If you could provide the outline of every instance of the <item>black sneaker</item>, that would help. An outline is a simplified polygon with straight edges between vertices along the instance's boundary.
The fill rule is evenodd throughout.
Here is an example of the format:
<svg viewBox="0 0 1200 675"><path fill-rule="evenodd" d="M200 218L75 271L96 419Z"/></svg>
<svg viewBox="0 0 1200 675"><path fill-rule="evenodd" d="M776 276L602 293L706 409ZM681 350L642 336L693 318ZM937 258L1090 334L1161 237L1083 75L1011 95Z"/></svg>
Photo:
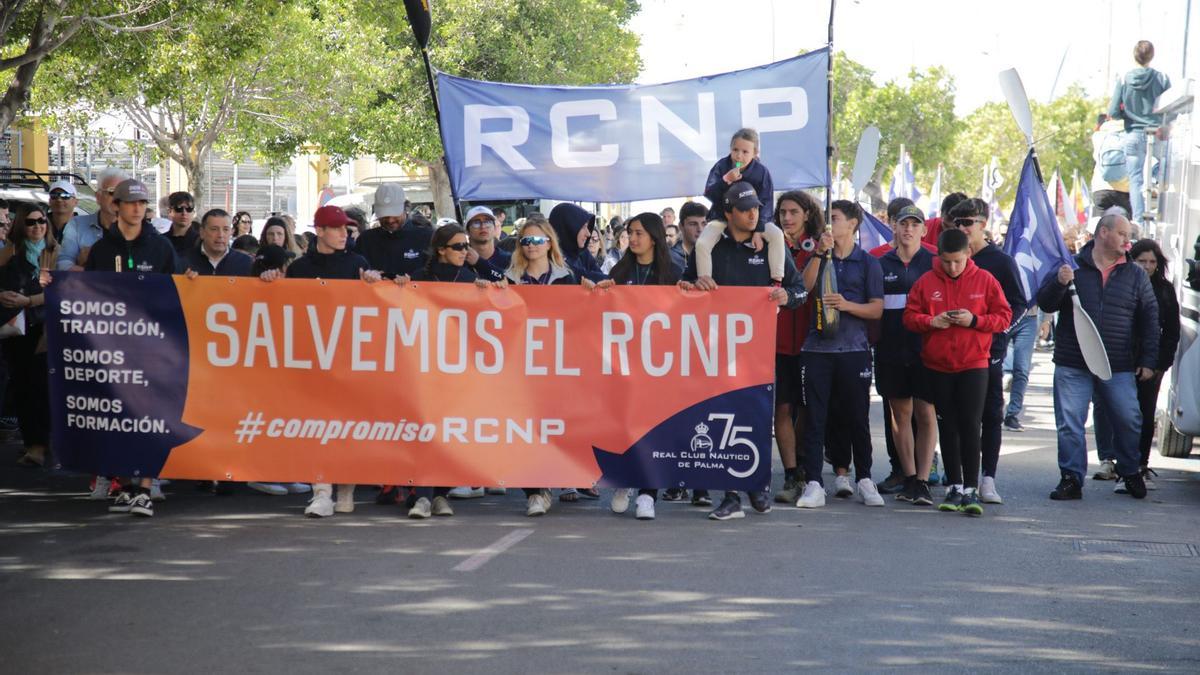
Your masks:
<svg viewBox="0 0 1200 675"><path fill-rule="evenodd" d="M805 484L803 480L796 476L786 476L782 489L774 495L774 502L783 503L794 504L801 495Z"/></svg>
<svg viewBox="0 0 1200 675"><path fill-rule="evenodd" d="M915 477L906 477L901 490L896 496L896 501L914 502L915 498L917 495L917 481Z"/></svg>
<svg viewBox="0 0 1200 675"><path fill-rule="evenodd" d="M751 505L756 512L764 514L770 512L772 507L771 495L769 490L754 491L748 493Z"/></svg>
<svg viewBox="0 0 1200 675"><path fill-rule="evenodd" d="M1003 425L1006 430L1017 432L1023 432L1025 429L1018 419L1015 415L1009 415L1004 418Z"/></svg>
<svg viewBox="0 0 1200 675"><path fill-rule="evenodd" d="M130 504L129 513L139 516L146 517L151 517L154 515L153 506L153 502L148 492L143 492L134 496Z"/></svg>
<svg viewBox="0 0 1200 675"><path fill-rule="evenodd" d="M963 494L958 488L952 486L948 491L942 504L938 506L938 511L953 512L959 512L962 502Z"/></svg>
<svg viewBox="0 0 1200 675"><path fill-rule="evenodd" d="M393 485L381 485L378 493L375 498L375 503L379 505L396 505L402 500L400 487Z"/></svg>
<svg viewBox="0 0 1200 675"><path fill-rule="evenodd" d="M1050 494L1050 500L1077 500L1082 499L1082 491L1080 482L1071 474L1067 473L1063 473L1060 482Z"/></svg>
<svg viewBox="0 0 1200 675"><path fill-rule="evenodd" d="M906 477L902 474L898 472L893 472L882 482L877 485L878 491L882 494L890 494L895 493L903 489L906 485Z"/></svg>
<svg viewBox="0 0 1200 675"><path fill-rule="evenodd" d="M680 502L688 500L688 491L683 488L669 488L664 491L662 498L663 502Z"/></svg>
<svg viewBox="0 0 1200 675"><path fill-rule="evenodd" d="M932 495L928 481L923 481L917 480L917 493L913 499L913 504L923 506L931 506L933 503Z"/></svg>
<svg viewBox="0 0 1200 675"><path fill-rule="evenodd" d="M982 516L983 508L978 493L976 489L971 489L962 496L958 510L965 515L974 516Z"/></svg>
<svg viewBox="0 0 1200 675"><path fill-rule="evenodd" d="M721 504L707 515L709 519L722 521L734 519L744 518L745 514L742 508L740 498L730 495L725 497Z"/></svg>
<svg viewBox="0 0 1200 675"><path fill-rule="evenodd" d="M694 490L691 500L691 505L696 506L707 507L712 506L712 500L707 490Z"/></svg>
<svg viewBox="0 0 1200 675"><path fill-rule="evenodd" d="M1118 479L1118 487L1116 492L1129 494L1136 499L1144 499L1147 494L1147 488L1141 472L1127 476L1123 476Z"/></svg>

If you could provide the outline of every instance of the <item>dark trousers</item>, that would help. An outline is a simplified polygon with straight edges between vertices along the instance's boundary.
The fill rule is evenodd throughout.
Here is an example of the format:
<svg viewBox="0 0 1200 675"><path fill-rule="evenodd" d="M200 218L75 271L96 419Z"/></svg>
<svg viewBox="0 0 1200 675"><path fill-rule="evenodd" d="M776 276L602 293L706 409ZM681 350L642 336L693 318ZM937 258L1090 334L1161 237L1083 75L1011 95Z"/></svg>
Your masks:
<svg viewBox="0 0 1200 675"><path fill-rule="evenodd" d="M988 369L982 368L952 373L945 373L929 370L929 378L936 406L942 457L950 484L960 484L972 488L978 487L981 456L980 444L981 434L981 422L988 383Z"/></svg>
<svg viewBox="0 0 1200 675"><path fill-rule="evenodd" d="M848 435L857 481L871 476L872 452L869 423L869 393L871 381L872 363L870 351L840 353L805 352L803 356L802 377L805 390L806 427L803 441L806 480L824 484L821 476L824 461L823 448L832 410L838 411L837 417Z"/></svg>
<svg viewBox="0 0 1200 675"><path fill-rule="evenodd" d="M1142 419L1141 433L1139 440L1139 446L1141 461L1141 466L1147 466L1151 451L1151 446L1155 430L1157 398L1163 378L1163 374L1159 374L1149 380L1137 382L1137 393Z"/></svg>
<svg viewBox="0 0 1200 675"><path fill-rule="evenodd" d="M42 335L42 325L38 324L30 328L27 335L10 337L1 342L10 377L9 385L13 391L17 417L24 447L48 445L50 432L49 407L50 403L47 358L45 353L35 354L36 346Z"/></svg>
<svg viewBox="0 0 1200 675"><path fill-rule="evenodd" d="M445 487L416 487L414 490L414 494L419 498L423 497L430 500L437 496L446 497L448 494L451 488Z"/></svg>
<svg viewBox="0 0 1200 675"><path fill-rule="evenodd" d="M883 396L882 401L882 410L883 414L885 443L892 474L903 474L897 453L894 439L891 427L891 415L889 402L887 398Z"/></svg>
<svg viewBox="0 0 1200 675"><path fill-rule="evenodd" d="M999 358L991 360L987 369L986 396L983 404L981 438L982 470L984 475L995 478L999 461L1005 405L1003 386L1003 355Z"/></svg>

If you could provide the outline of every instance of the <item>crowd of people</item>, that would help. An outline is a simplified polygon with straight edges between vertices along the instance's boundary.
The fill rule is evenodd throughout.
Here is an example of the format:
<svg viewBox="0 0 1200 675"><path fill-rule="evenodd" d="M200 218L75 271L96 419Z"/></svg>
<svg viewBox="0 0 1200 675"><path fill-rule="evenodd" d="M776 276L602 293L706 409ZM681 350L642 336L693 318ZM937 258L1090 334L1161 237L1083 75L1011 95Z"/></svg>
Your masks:
<svg viewBox="0 0 1200 675"><path fill-rule="evenodd" d="M271 216L254 238L250 214L211 208L196 219L196 201L185 191L164 199L170 222L157 225L147 217L148 187L112 168L100 174L97 189L98 213L72 217L78 195L67 181L52 185L49 209L33 208L17 215L0 261L0 308L25 316L25 331L2 340L24 446L21 464L49 465L49 407L43 298L56 270L260 277L265 283L294 278L347 279L369 284L426 281L480 285L580 285L597 293L618 284L676 286L685 291L716 292L723 286L764 286L778 307L774 433L784 474L778 491L765 484L746 494L752 510L766 514L776 502L811 510L826 505L824 464L833 466L833 495L880 508L886 494L917 507L935 506L934 486L944 484L936 509L980 517L986 504L1002 504L997 482L1003 428L1017 432L1039 309L1058 318L1054 345L1054 397L1061 479L1050 498L1079 500L1086 467L1084 428L1089 403L1096 404L1096 435L1105 477L1118 479L1118 491L1141 499L1153 485L1148 464L1154 401L1178 340L1178 318L1161 251L1151 239L1130 244L1132 223L1118 211L1103 216L1074 262L1047 276L1034 299L1024 297L1014 260L988 239L988 203L956 192L940 204L943 217L928 219L910 199L896 199L886 208L893 241L867 252L857 242L864 215L856 201L834 200L827 212L809 192L791 189L777 195L752 128L733 135L729 155L715 164L703 189L710 206L692 200L660 213L641 213L602 229L593 214L573 203L560 203L547 214L528 213L507 238L501 234L501 213L475 205L460 222L431 223L414 217L400 184L379 185L371 224L329 204L316 210L312 236L298 236L291 218ZM708 491L631 486L615 491L611 510L624 513L633 501L638 519L654 519L656 500L692 502L720 521L744 517L741 493L729 491L715 505ZM483 496L490 488L472 486L378 487L377 502L403 504L410 518L454 515L451 499ZM154 477L96 477L92 495L114 512L151 516L164 494ZM249 484L268 494L312 493L305 515L321 518L355 510L355 486L318 484ZM1097 321L1115 375L1106 382L1092 376L1081 356L1070 307L1079 301ZM876 484L868 413L872 382L883 400L890 473ZM545 515L554 501L550 488L525 487L526 515ZM561 490L558 502L599 498L593 485ZM1005 362L1011 341L1013 382L1005 405ZM227 494L232 484L204 482L203 487ZM939 444L944 476L933 460Z"/></svg>

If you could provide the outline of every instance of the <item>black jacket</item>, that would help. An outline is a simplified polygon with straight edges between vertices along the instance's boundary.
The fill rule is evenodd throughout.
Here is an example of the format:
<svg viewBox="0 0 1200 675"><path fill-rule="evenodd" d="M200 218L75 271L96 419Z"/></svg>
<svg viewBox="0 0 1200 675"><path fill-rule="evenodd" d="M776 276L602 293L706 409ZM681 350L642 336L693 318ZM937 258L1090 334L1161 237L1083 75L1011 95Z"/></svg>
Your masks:
<svg viewBox="0 0 1200 675"><path fill-rule="evenodd" d="M555 231L564 260L576 276L588 278L592 281L597 282L608 278L596 260L585 248L581 249L578 245L579 231L584 228L594 229L595 216L573 203L560 203L553 208L548 216L548 220Z"/></svg>
<svg viewBox="0 0 1200 675"><path fill-rule="evenodd" d="M504 274L511 263L512 254L503 250L495 244L492 257L488 259L479 258L473 268L474 272L478 277L491 281L499 281L505 278Z"/></svg>
<svg viewBox="0 0 1200 675"><path fill-rule="evenodd" d="M919 246L917 252L907 265L901 259L896 249L891 250L879 258L884 284L884 309L880 324L880 336L874 348L875 362L912 365L921 363L922 335L904 328L902 319L910 290L920 277L931 270L934 263L934 254Z"/></svg>
<svg viewBox="0 0 1200 675"><path fill-rule="evenodd" d="M1093 261L1094 242L1089 242L1074 258L1078 265L1074 283L1078 300L1096 325L1103 343L1113 372L1129 372L1138 367L1156 368L1159 362L1159 328L1158 305L1149 278L1141 267L1128 260L1111 271L1107 284L1102 284L1102 274ZM1073 299L1066 286L1059 283L1056 270L1046 275L1037 295L1038 306L1045 312L1060 312L1056 329L1053 362L1058 365L1082 369L1087 368L1077 341L1073 313ZM1139 354L1137 347L1143 345Z"/></svg>
<svg viewBox="0 0 1200 675"><path fill-rule="evenodd" d="M1152 277L1150 282L1157 301L1160 331L1157 370L1165 371L1173 366L1176 353L1180 340L1180 310L1174 287L1170 282Z"/></svg>
<svg viewBox="0 0 1200 675"><path fill-rule="evenodd" d="M1008 330L1012 329L1023 316L1028 305L1025 298L1019 275L1019 271L1014 259L997 246L990 243L982 249L974 254L971 258L980 268L990 273L999 282L1004 295L1012 311L1012 318ZM989 357L993 363L1004 358L1007 349L1009 333L1007 332L994 334Z"/></svg>
<svg viewBox="0 0 1200 675"><path fill-rule="evenodd" d="M766 223L772 221L774 206L774 189L772 176L757 157L742 169L742 180L754 187L760 202L757 231L763 231ZM726 220L723 210L724 196L729 186L724 180L724 175L735 167L727 154L712 167L706 180L704 195L712 205L707 216L708 220Z"/></svg>
<svg viewBox="0 0 1200 675"><path fill-rule="evenodd" d="M109 271L172 274L177 272L177 258L174 248L167 238L159 234L148 224L143 224L138 235L135 239L127 241L121 233L118 224L114 223L90 249L85 267L85 271Z"/></svg>
<svg viewBox="0 0 1200 675"><path fill-rule="evenodd" d="M197 246L199 241L198 231L190 227L182 236L175 236L169 233L163 235L172 245L178 257L182 259L188 251Z"/></svg>
<svg viewBox="0 0 1200 675"><path fill-rule="evenodd" d="M361 255L344 250L328 254L318 253L315 246L303 256L293 261L286 269L286 278L329 279L360 279L360 271L372 268L369 264Z"/></svg>
<svg viewBox="0 0 1200 675"><path fill-rule="evenodd" d="M241 251L229 250L214 268L199 244L185 252L182 262L185 270L190 269L201 275L222 276L251 276L254 259Z"/></svg>
<svg viewBox="0 0 1200 675"><path fill-rule="evenodd" d="M727 228L711 252L712 260L713 278L719 285L734 286L756 286L767 287L772 285L769 267L766 262L769 243L765 242L762 251L756 252L750 239L740 243L731 236ZM798 307L808 297L802 278L791 256L785 254L785 272L781 287L788 292L788 301L785 307L791 309ZM683 281L694 282L697 278L694 249L692 254L688 256L687 265L682 277Z"/></svg>
<svg viewBox="0 0 1200 675"><path fill-rule="evenodd" d="M23 253L18 248L4 266L0 268L0 291L14 291L30 297L44 293L39 281L40 269L28 261ZM24 310L27 329L40 324L44 321L45 304L36 307L20 308L0 308L0 324L6 323Z"/></svg>
<svg viewBox="0 0 1200 675"><path fill-rule="evenodd" d="M427 272L425 267L415 271L410 277L415 281L431 281L465 283L473 283L478 278L473 269L465 264L461 267L435 261Z"/></svg>
<svg viewBox="0 0 1200 675"><path fill-rule="evenodd" d="M418 225L409 220L395 231L390 231L381 226L369 229L359 235L354 244L353 251L366 259L369 268L380 271L385 278L393 278L400 275L410 275L417 270L424 267L432 236L432 230Z"/></svg>

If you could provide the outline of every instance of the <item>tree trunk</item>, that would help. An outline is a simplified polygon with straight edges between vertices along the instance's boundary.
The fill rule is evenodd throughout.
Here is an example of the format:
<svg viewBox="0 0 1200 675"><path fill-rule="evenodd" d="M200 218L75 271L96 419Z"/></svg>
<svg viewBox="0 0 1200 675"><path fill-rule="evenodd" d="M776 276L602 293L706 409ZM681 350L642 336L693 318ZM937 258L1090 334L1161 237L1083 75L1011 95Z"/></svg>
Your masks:
<svg viewBox="0 0 1200 675"><path fill-rule="evenodd" d="M39 59L18 67L9 86L0 102L0 134L4 134L27 103L31 86L35 75L41 63Z"/></svg>
<svg viewBox="0 0 1200 675"><path fill-rule="evenodd" d="M439 217L449 217L457 219L454 200L448 175L444 161L429 162L427 166L430 174L430 182L434 203L435 219Z"/></svg>
<svg viewBox="0 0 1200 675"><path fill-rule="evenodd" d="M208 150L203 149L195 151L195 158L181 164L187 174L189 190L194 199L194 204L197 210L195 214L197 219L202 211L201 206L205 197L204 190L204 182L207 176L206 159Z"/></svg>

